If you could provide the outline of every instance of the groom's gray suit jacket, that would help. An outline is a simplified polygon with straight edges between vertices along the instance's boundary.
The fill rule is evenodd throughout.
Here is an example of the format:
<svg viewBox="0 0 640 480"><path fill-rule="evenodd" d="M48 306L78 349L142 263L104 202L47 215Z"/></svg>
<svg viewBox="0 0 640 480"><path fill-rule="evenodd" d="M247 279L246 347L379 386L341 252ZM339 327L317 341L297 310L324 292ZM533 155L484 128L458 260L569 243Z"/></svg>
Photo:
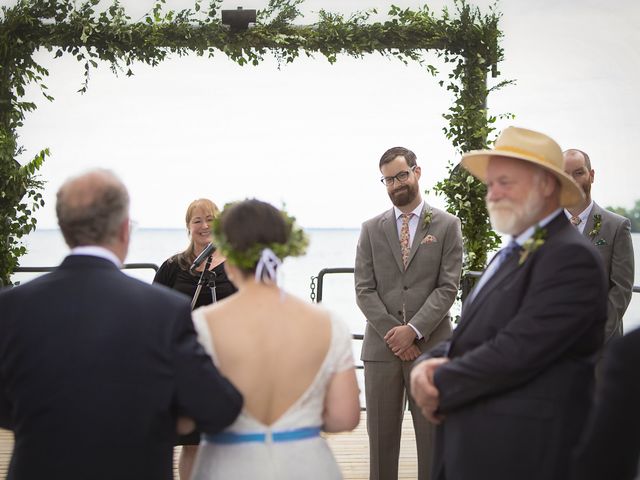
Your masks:
<svg viewBox="0 0 640 480"><path fill-rule="evenodd" d="M395 215L391 209L367 221L363 224L358 246L355 268L355 282L357 303L367 320L361 356L362 361L388 361L396 358L384 340L385 334L392 328L409 322L425 337L416 343L422 352L451 335L449 310L456 297L462 265L462 238L459 218L430 206L425 202L413 240L406 270L403 265ZM431 220L425 225L426 212L431 212Z"/></svg>

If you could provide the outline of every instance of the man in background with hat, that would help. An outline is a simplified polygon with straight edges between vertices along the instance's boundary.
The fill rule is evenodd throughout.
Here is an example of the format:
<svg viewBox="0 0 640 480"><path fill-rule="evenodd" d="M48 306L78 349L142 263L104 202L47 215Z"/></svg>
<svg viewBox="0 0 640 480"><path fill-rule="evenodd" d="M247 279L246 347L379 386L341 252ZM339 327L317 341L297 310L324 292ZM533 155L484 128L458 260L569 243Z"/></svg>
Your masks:
<svg viewBox="0 0 640 480"><path fill-rule="evenodd" d="M594 181L595 172L592 168L589 156L583 151L576 149L568 149L563 154L565 172L572 177L584 192L585 197L582 202L573 207L565 209L565 213L577 230L591 241L602 256L608 280L607 315L604 338L605 348L610 340L623 335L623 316L631 300L634 278L634 258L629 219L604 209L594 202L591 197L591 186ZM601 361L597 362L597 374L601 365Z"/></svg>
<svg viewBox="0 0 640 480"><path fill-rule="evenodd" d="M567 478L571 451L577 442L591 405L593 374L593 356L602 345L606 310L606 280L601 258L593 246L571 224L561 208L577 205L584 200L582 191L563 170L562 151L555 141L543 134L511 126L502 132L493 150L475 151L463 155L463 166L487 185L487 205L493 229L512 237L509 245L495 256L463 306L461 320L450 341L443 342L417 360L411 375L411 391L429 421L438 424L433 476L437 480L491 479L496 480L563 480Z"/></svg>

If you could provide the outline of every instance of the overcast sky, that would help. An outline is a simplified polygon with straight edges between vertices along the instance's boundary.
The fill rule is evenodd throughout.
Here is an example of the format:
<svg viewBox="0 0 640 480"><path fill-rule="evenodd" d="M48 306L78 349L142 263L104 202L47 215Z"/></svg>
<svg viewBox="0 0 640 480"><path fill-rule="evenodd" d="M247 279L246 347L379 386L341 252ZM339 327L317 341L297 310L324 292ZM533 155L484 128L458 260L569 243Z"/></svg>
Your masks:
<svg viewBox="0 0 640 480"><path fill-rule="evenodd" d="M55 228L55 193L64 179L94 166L112 169L126 182L132 196L132 217L143 227L182 227L186 205L193 199L207 196L219 204L252 196L279 204L284 202L304 227L358 227L362 221L389 207L385 188L379 183L378 158L389 147L401 145L414 150L423 169L422 188L429 188L445 175L447 160L459 161L442 131L451 98L424 69L373 55L361 60L342 57L332 66L320 55L314 60L301 59L278 70L276 61L270 58L257 67L239 67L221 54L215 59L194 57L175 58L153 68L140 64L134 66L134 77L114 76L106 65L93 72L87 95L78 94L84 67L68 55L54 60L53 53L40 52L37 58L51 73L46 83L56 100L49 104L35 88L28 95L38 103L38 110L28 115L19 135L30 157L46 146L52 153L42 170L47 204L38 214L40 228ZM514 112L516 120L500 122L500 128L512 124L542 131L554 137L563 148L577 147L590 153L597 176L592 195L599 204L629 206L640 196L637 186L640 164L634 157L640 130L638 80L640 56L640 3L636 0L597 1L579 0L502 1L498 7L503 13L505 59L500 68L503 77L518 82L488 97L492 113ZM312 23L319 8L346 13L375 7L386 13L390 4L416 8L423 2L407 0L306 0L304 23ZM134 20L140 18L154 3L150 0L122 0ZM264 8L267 0L226 1L224 7ZM188 8L193 1L167 0L170 8ZM439 0L428 4L436 13L451 2ZM430 194L426 200L439 207L443 200ZM491 2L482 0L474 3L485 9ZM0 0L1 6L16 3Z"/></svg>

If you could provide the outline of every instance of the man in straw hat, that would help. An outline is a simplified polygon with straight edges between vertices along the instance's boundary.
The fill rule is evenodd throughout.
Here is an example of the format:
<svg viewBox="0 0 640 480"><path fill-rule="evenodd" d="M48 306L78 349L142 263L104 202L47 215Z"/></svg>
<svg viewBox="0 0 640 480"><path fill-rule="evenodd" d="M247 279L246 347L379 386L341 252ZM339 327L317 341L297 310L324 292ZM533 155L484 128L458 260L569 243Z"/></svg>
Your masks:
<svg viewBox="0 0 640 480"><path fill-rule="evenodd" d="M594 248L570 223L562 209L581 203L583 192L563 170L562 151L555 141L544 134L512 126L501 133L493 150L473 151L463 155L462 166L487 185L486 201L492 225L498 231L511 237L509 245L495 256L464 305L460 322L450 341L443 342L417 360L411 374L411 389L417 403L430 421L437 424L434 479L546 480L567 478L571 451L577 441L590 407L593 376L593 356L603 343L603 329L606 318L606 281L601 257Z"/></svg>

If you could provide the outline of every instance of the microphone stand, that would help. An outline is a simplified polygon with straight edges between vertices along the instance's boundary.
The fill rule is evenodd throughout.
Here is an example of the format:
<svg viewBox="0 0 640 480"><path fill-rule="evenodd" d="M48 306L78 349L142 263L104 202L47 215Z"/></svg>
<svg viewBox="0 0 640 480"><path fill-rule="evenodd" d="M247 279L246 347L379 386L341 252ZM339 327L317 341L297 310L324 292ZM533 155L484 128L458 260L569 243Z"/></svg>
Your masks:
<svg viewBox="0 0 640 480"><path fill-rule="evenodd" d="M209 270L212 260L212 255L208 256L204 268L202 272L194 295L192 299L191 306L191 310L193 310L200 293L203 285L207 284L211 290L212 298L212 303L217 302L216 293L216 286L215 281L216 273Z"/></svg>

